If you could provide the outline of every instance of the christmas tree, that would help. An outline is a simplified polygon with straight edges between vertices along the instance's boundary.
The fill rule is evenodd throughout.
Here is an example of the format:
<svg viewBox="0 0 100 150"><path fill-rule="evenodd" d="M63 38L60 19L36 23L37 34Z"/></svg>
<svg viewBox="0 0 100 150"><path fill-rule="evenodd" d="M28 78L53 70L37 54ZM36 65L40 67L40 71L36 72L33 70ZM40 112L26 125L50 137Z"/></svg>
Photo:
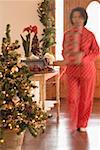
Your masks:
<svg viewBox="0 0 100 150"><path fill-rule="evenodd" d="M6 130L12 130L19 134L25 130L27 128L29 129L30 133L34 136L36 136L44 131L45 127L46 127L47 113L41 109L33 99L34 95L32 93L35 87L30 79L29 79L32 74L30 72L27 66L23 63L19 61L19 59L20 55L15 51L20 47L17 40L13 43L11 42L10 33L10 25L7 25L6 30L6 36L2 41L2 48L1 46L2 53L0 56L0 142L3 143L4 141L3 137L6 132Z"/></svg>
<svg viewBox="0 0 100 150"><path fill-rule="evenodd" d="M38 10L37 10L39 18L40 18L40 20L44 27L43 31L42 38L40 41L42 46L41 47L42 52L42 56L44 56L44 54L50 51L50 47L55 44L55 22L53 16L51 18L50 13L51 12L50 5L50 0L45 0L41 3L39 3Z"/></svg>

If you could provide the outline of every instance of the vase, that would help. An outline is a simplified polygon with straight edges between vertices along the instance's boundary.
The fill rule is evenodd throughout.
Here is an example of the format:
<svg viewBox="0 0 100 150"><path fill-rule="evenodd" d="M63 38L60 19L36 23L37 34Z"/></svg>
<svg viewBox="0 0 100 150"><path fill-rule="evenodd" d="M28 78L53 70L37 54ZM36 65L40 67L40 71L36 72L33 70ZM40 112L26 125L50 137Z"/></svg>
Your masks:
<svg viewBox="0 0 100 150"><path fill-rule="evenodd" d="M6 130L8 131L5 131L4 138L4 143L0 145L0 150L21 150L21 149L23 142L25 132L23 132L19 135L16 134L16 132L10 130Z"/></svg>

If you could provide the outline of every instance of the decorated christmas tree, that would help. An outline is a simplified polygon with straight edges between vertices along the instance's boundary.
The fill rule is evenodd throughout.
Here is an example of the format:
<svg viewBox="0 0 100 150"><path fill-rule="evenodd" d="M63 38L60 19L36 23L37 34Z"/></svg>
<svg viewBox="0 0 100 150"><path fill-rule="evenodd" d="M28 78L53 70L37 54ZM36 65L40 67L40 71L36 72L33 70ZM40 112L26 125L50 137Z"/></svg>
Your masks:
<svg viewBox="0 0 100 150"><path fill-rule="evenodd" d="M50 7L50 2L52 1L48 0L43 0L43 2L39 3L37 13L38 11L38 15L40 19L40 20L44 27L41 42L40 40L41 44L42 56L46 55L45 54L45 53L50 52L50 47L55 44L55 22L53 16L50 15L51 10Z"/></svg>
<svg viewBox="0 0 100 150"><path fill-rule="evenodd" d="M34 98L33 92L35 87L30 79L29 79L32 74L30 72L27 66L19 60L20 55L18 54L16 50L20 47L18 42L17 40L13 43L11 42L10 33L10 25L7 25L6 30L6 36L2 41L2 46L1 51L2 49L2 53L0 56L0 142L3 143L4 141L4 135L6 132L6 130L12 130L18 134L22 132L27 128L29 129L30 133L34 136L36 136L44 131L45 127L46 127L47 113L40 108L37 104L37 103L33 101L33 96Z"/></svg>

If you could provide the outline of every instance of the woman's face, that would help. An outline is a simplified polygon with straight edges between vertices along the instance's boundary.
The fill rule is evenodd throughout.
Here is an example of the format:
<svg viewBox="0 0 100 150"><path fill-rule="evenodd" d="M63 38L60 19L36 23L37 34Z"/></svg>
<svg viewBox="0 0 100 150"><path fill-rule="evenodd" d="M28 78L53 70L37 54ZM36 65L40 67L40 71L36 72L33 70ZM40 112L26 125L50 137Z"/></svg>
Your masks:
<svg viewBox="0 0 100 150"><path fill-rule="evenodd" d="M75 11L72 16L72 20L73 24L74 25L78 27L80 26L80 27L84 26L84 19L80 13L79 11Z"/></svg>

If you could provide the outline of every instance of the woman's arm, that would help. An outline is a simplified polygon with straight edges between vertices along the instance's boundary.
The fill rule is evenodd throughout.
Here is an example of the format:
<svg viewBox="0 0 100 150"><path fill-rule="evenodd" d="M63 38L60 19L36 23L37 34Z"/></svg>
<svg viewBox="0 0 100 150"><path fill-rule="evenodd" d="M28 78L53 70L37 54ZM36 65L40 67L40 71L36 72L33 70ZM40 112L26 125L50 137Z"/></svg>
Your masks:
<svg viewBox="0 0 100 150"><path fill-rule="evenodd" d="M84 55L83 60L83 62L91 61L95 61L96 58L99 54L100 56L100 50L99 52L100 49L98 45L94 35L92 33L92 40L90 48L89 53L88 55Z"/></svg>
<svg viewBox="0 0 100 150"><path fill-rule="evenodd" d="M68 32L65 32L64 34L62 46L63 47L62 54L63 57L66 62L66 64L73 65L79 65L80 64L84 54L82 51L80 51L79 43L80 44L79 38L76 37L78 36L74 36L77 34L73 33L73 35L70 31L70 35ZM71 38L70 36L71 33ZM80 34L79 35L80 37Z"/></svg>

